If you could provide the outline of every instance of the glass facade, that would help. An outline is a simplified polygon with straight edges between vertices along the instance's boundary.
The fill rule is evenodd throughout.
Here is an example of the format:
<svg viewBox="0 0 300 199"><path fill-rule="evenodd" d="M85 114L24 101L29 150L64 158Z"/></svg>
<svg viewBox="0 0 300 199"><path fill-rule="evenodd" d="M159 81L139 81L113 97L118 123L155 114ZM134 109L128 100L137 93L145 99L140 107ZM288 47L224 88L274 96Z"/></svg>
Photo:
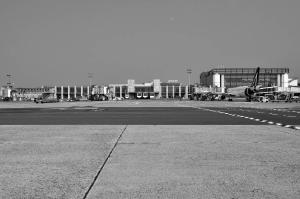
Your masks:
<svg viewBox="0 0 300 199"><path fill-rule="evenodd" d="M200 82L201 86L208 86L213 85L213 75L216 74L224 75L224 86L227 88L242 86L247 86L251 85L254 76L257 68L220 68L218 69L214 69L208 72L201 73L200 78ZM259 79L259 84L263 86L263 87L272 86L276 86L278 82L278 74L283 75L281 74L289 73L289 69L287 68L260 68Z"/></svg>

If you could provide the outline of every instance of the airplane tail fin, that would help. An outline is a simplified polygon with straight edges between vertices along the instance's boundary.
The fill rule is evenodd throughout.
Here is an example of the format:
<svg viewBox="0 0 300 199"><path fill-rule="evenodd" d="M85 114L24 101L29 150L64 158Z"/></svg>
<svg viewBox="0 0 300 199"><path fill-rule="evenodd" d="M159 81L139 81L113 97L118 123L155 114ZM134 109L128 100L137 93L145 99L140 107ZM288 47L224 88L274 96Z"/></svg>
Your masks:
<svg viewBox="0 0 300 199"><path fill-rule="evenodd" d="M255 75L254 74L253 80L251 84L251 88L252 87L256 88L257 84L258 86L259 80L260 67L257 67Z"/></svg>

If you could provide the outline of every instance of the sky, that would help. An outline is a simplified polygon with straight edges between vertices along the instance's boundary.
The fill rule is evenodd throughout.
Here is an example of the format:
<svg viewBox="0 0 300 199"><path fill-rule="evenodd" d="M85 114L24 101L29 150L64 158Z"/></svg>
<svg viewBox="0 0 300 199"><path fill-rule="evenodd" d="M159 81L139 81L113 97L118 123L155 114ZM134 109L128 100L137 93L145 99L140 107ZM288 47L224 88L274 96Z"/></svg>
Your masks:
<svg viewBox="0 0 300 199"><path fill-rule="evenodd" d="M6 74L12 74L12 80L17 87L38 87L44 85L89 85L89 72L93 75L92 84L127 83L127 79L135 79L138 83L149 82L154 79L169 80L178 80L186 84L188 78L186 72L187 67L192 69L192 75L191 82L199 82L199 73L220 67L289 67L291 77L300 77L300 22L300 0L295 0L122 0L0 0L0 85L6 84L7 80Z"/></svg>

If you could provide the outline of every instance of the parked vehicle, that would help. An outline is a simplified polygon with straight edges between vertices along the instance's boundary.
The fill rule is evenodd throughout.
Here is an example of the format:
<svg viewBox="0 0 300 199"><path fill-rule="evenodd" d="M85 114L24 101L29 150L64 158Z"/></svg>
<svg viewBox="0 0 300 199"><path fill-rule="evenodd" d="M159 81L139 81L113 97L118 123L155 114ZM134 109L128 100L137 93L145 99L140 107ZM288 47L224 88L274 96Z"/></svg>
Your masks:
<svg viewBox="0 0 300 199"><path fill-rule="evenodd" d="M265 103L269 102L269 98L265 96L259 96L258 101L261 102Z"/></svg>
<svg viewBox="0 0 300 199"><path fill-rule="evenodd" d="M36 103L54 103L58 102L58 99L52 98L44 98L40 97L38 98L37 98L33 101Z"/></svg>
<svg viewBox="0 0 300 199"><path fill-rule="evenodd" d="M53 93L44 93L39 97L34 99L34 102L37 103L52 103L59 102L59 100L55 97Z"/></svg>

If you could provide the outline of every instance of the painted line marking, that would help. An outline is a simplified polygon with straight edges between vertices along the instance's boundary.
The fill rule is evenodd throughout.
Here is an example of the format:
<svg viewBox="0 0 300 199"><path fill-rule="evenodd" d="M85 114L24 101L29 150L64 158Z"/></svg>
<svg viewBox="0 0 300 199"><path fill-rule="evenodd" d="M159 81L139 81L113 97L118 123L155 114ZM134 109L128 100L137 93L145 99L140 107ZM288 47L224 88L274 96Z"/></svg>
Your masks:
<svg viewBox="0 0 300 199"><path fill-rule="evenodd" d="M238 114L231 114L226 112L220 111L216 111L204 108L196 107L192 107L200 110L204 110L213 112L217 113L224 114L231 116L240 117L247 119L254 120L258 122L266 123L266 122L271 125L275 125L278 126L292 129L296 130L300 130L300 127L298 126L289 125L285 125L281 123L276 123L272 121L258 119L258 118L256 119L252 117L243 116ZM277 115L279 114L275 114L273 115ZM273 110L275 110L274 108ZM296 117L295 115L294 117Z"/></svg>

